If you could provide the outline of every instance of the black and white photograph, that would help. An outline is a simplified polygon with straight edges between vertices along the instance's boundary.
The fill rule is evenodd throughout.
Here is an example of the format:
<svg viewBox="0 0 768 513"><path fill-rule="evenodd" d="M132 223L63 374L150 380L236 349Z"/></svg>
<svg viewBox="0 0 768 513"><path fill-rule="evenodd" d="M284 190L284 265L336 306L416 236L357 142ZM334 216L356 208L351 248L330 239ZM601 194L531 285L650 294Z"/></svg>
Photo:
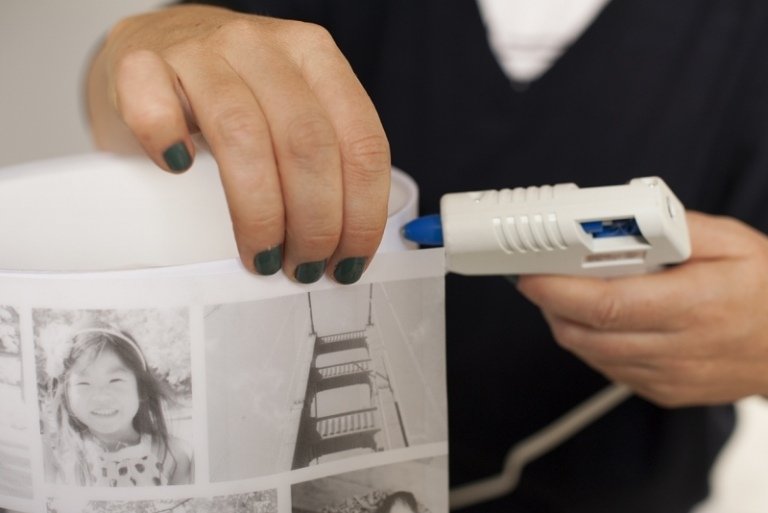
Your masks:
<svg viewBox="0 0 768 513"><path fill-rule="evenodd" d="M204 325L206 359L210 476L212 481L243 479L311 466L349 457L447 440L447 410L445 384L443 285L442 278L421 278L341 287L245 303L217 305L206 308Z"/></svg>
<svg viewBox="0 0 768 513"><path fill-rule="evenodd" d="M37 309L33 311L33 322L38 390L46 481L50 483L77 486L122 487L178 485L194 483L192 391L190 354L189 314L186 309L70 310Z"/></svg>
<svg viewBox="0 0 768 513"><path fill-rule="evenodd" d="M210 497L204 497L138 501L88 501L81 503L74 499L61 498L49 501L47 507L47 513L70 513L76 511L80 513L277 513L277 493L275 489L265 491Z"/></svg>
<svg viewBox="0 0 768 513"><path fill-rule="evenodd" d="M30 427L26 409L27 394L24 389L23 382L22 352L18 312L14 308L7 306L0 306L0 495L22 498L32 498L32 485L30 451Z"/></svg>
<svg viewBox="0 0 768 513"><path fill-rule="evenodd" d="M292 504L292 513L442 513L448 511L448 490L447 457L441 457L421 459L364 469L305 482L293 485L291 490Z"/></svg>

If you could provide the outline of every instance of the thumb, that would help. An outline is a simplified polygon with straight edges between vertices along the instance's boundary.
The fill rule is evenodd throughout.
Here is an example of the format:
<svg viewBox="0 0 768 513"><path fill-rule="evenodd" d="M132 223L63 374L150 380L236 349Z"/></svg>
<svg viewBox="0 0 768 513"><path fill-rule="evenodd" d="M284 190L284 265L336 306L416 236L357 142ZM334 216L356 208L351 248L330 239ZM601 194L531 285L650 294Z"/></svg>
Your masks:
<svg viewBox="0 0 768 513"><path fill-rule="evenodd" d="M758 248L753 247L756 241L764 241L763 234L735 218L710 215L694 211L687 211L687 220L692 247L691 260L716 260L748 256Z"/></svg>

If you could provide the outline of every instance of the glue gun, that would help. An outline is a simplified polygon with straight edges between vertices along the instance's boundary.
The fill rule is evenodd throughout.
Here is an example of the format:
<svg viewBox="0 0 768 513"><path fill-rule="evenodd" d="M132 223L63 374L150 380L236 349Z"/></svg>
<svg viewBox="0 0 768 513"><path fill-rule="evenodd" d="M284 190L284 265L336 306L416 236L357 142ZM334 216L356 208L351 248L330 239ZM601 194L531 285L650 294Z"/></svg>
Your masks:
<svg viewBox="0 0 768 513"><path fill-rule="evenodd" d="M580 188L572 183L531 187L446 194L441 198L440 214L418 218L406 224L401 231L405 238L423 245L445 246L447 271L465 275L554 274L587 275L608 277L650 272L686 260L691 251L684 207L663 180L657 177L634 178L625 185Z"/></svg>

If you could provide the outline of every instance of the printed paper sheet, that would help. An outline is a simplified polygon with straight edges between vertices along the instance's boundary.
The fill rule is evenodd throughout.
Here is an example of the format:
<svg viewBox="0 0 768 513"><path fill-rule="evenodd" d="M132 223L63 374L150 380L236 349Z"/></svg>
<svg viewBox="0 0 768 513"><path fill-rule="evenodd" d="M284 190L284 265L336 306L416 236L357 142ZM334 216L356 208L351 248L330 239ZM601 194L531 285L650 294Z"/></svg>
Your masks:
<svg viewBox="0 0 768 513"><path fill-rule="evenodd" d="M241 512L348 513L386 511L395 504L423 513L447 512L447 410L445 386L443 256L440 250L391 252L378 255L360 283L342 287L325 280L310 286L297 285L280 276L253 277L232 261L151 270L68 274L32 273L0 273L0 508L33 512Z"/></svg>

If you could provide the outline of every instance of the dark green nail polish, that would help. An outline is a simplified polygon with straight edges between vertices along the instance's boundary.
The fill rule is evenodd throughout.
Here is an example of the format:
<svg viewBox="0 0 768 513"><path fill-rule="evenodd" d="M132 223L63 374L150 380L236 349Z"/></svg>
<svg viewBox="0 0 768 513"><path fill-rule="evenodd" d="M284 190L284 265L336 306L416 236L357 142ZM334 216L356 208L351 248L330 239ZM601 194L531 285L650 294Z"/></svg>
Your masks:
<svg viewBox="0 0 768 513"><path fill-rule="evenodd" d="M278 245L255 255L253 262L257 272L262 275L271 275L276 273L281 268L282 258L282 247Z"/></svg>
<svg viewBox="0 0 768 513"><path fill-rule="evenodd" d="M359 280L364 270L367 259L363 257L351 257L342 260L338 263L334 271L334 277L336 281L342 284L351 284Z"/></svg>
<svg viewBox="0 0 768 513"><path fill-rule="evenodd" d="M322 277L326 267L326 260L320 260L322 261L308 262L304 263L297 266L294 275L297 281L304 284L314 283Z"/></svg>
<svg viewBox="0 0 768 513"><path fill-rule="evenodd" d="M517 285L519 281L519 275L505 275L506 278L512 285L517 286Z"/></svg>
<svg viewBox="0 0 768 513"><path fill-rule="evenodd" d="M186 146L183 142L179 142L169 147L163 154L163 157L170 170L177 173L185 171L191 166L192 160Z"/></svg>

